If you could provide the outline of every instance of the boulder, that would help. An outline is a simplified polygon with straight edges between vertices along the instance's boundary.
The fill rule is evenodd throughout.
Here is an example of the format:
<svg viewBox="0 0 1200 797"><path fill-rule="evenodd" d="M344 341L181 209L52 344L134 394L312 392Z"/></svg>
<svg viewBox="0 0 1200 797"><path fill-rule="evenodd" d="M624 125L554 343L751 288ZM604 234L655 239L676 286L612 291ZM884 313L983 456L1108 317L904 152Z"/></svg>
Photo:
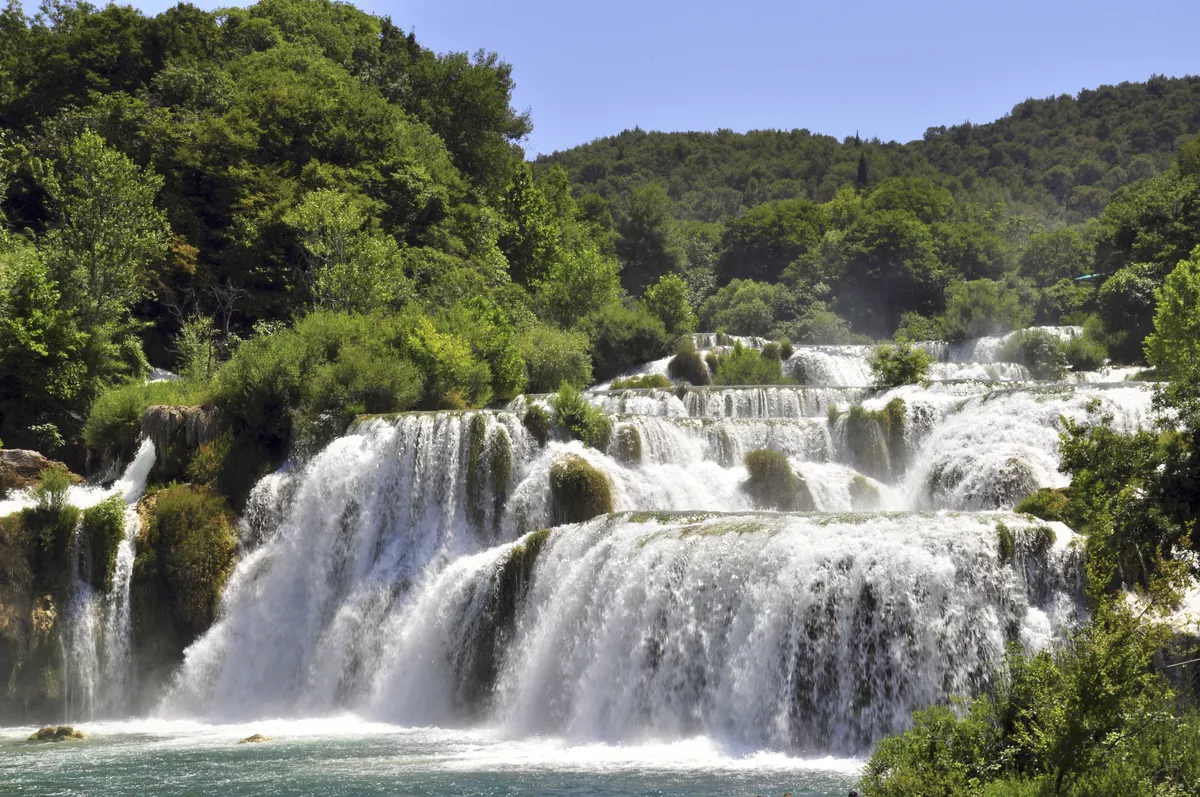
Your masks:
<svg viewBox="0 0 1200 797"><path fill-rule="evenodd" d="M183 406L153 405L144 410L140 423L140 432L154 443L156 454L155 473L158 479L165 481L182 478L193 454L200 446L214 442L222 432L216 408L208 406Z"/></svg>
<svg viewBox="0 0 1200 797"><path fill-rule="evenodd" d="M49 459L37 451L17 449L0 449L0 499L4 498L9 490L26 488L34 486L40 482L41 473L48 468L55 468L65 471L69 470L64 464ZM72 475L75 481L82 481L79 477Z"/></svg>
<svg viewBox="0 0 1200 797"><path fill-rule="evenodd" d="M74 740L83 740L87 738L86 735L70 726L64 725L59 726L47 726L40 729L30 736L28 741L35 742L58 742Z"/></svg>
<svg viewBox="0 0 1200 797"><path fill-rule="evenodd" d="M239 744L256 743L261 743L273 741L269 738L257 733L239 741Z"/></svg>

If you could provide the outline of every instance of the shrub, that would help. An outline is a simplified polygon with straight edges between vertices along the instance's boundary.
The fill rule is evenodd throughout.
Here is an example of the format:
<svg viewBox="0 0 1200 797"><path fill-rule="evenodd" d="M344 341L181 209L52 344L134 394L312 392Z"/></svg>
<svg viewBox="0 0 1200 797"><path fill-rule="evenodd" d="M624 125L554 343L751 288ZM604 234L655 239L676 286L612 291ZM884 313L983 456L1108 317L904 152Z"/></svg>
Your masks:
<svg viewBox="0 0 1200 797"><path fill-rule="evenodd" d="M555 524L584 522L594 517L613 512L612 486L607 476L595 468L580 456L569 455L555 461L551 467L549 476L553 518Z"/></svg>
<svg viewBox="0 0 1200 797"><path fill-rule="evenodd" d="M1180 261L1155 294L1156 309L1153 322L1154 331L1145 338L1144 348L1147 361L1165 376L1169 377L1186 369L1200 359L1200 247L1196 248L1189 259Z"/></svg>
<svg viewBox="0 0 1200 797"><path fill-rule="evenodd" d="M824 302L814 302L808 308L794 323L780 325L779 331L786 331L790 338L806 344L842 345L869 343L871 338L853 332L848 321L828 308Z"/></svg>
<svg viewBox="0 0 1200 797"><path fill-rule="evenodd" d="M1014 512L1029 514L1046 521L1057 521L1066 522L1066 511L1070 500L1065 491L1047 488L1040 488L1016 505Z"/></svg>
<svg viewBox="0 0 1200 797"><path fill-rule="evenodd" d="M1040 330L1025 330L1010 337L999 352L999 360L1018 363L1028 368L1035 379L1050 380L1061 379L1066 371L1067 361L1063 353L1060 340L1050 333Z"/></svg>
<svg viewBox="0 0 1200 797"><path fill-rule="evenodd" d="M533 393L547 393L556 390L561 384L566 383L582 389L592 382L592 367L589 338L579 331L565 331L550 326L538 324L528 328L517 336L516 345L525 363L528 375L527 389Z"/></svg>
<svg viewBox="0 0 1200 797"><path fill-rule="evenodd" d="M91 584L98 591L105 593L111 590L118 546L125 536L126 507L121 495L113 495L104 501L84 511L82 515L81 533L83 539L87 541L91 567Z"/></svg>
<svg viewBox="0 0 1200 797"><path fill-rule="evenodd" d="M901 314L899 323L893 336L896 341L934 341L944 339L945 333L940 319L929 318L913 311Z"/></svg>
<svg viewBox="0 0 1200 797"><path fill-rule="evenodd" d="M745 347L738 341L730 354L719 357L713 382L719 385L769 385L785 383L777 348L773 357Z"/></svg>
<svg viewBox="0 0 1200 797"><path fill-rule="evenodd" d="M643 455L643 448L641 436L637 427L630 425L623 425L618 429L615 440L615 457L624 464L631 465L641 464Z"/></svg>
<svg viewBox="0 0 1200 797"><path fill-rule="evenodd" d="M684 380L693 385L703 386L711 383L710 372L697 349L691 336L684 336L677 341L673 357L668 365L668 372L671 378Z"/></svg>
<svg viewBox="0 0 1200 797"><path fill-rule="evenodd" d="M1102 368L1107 360L1107 348L1101 342L1085 332L1061 343L1061 347L1064 358L1072 371L1094 371Z"/></svg>
<svg viewBox="0 0 1200 797"><path fill-rule="evenodd" d="M650 313L662 321L668 333L675 335L695 331L698 321L688 300L688 285L678 274L669 273L662 276L656 284L647 288L644 298L645 304Z"/></svg>
<svg viewBox="0 0 1200 797"><path fill-rule="evenodd" d="M661 374L646 374L639 376L633 377L621 380L614 380L609 387L614 390L627 389L648 389L653 388L666 389L672 386L671 381Z"/></svg>
<svg viewBox="0 0 1200 797"><path fill-rule="evenodd" d="M742 487L750 496L755 505L761 508L771 508L786 511L812 511L814 507L813 499L806 482L794 472L787 457L780 452L764 449L749 451L743 459L748 473L748 480Z"/></svg>
<svg viewBox="0 0 1200 797"><path fill-rule="evenodd" d="M662 357L669 352L670 338L662 322L642 306L630 310L619 304L612 304L588 316L580 323L580 329L588 334L592 344L593 378L601 380L611 379L635 364L646 362Z"/></svg>
<svg viewBox="0 0 1200 797"><path fill-rule="evenodd" d="M908 341L902 340L893 345L883 344L874 348L868 358L873 380L873 386L877 389L887 389L924 381L927 377L932 358L929 353Z"/></svg>
<svg viewBox="0 0 1200 797"><path fill-rule="evenodd" d="M144 600L156 600L169 612L176 627L192 638L201 633L211 624L224 586L232 567L237 538L231 515L223 499L206 488L192 485L176 485L163 490L154 495L153 512L138 548L134 575Z"/></svg>
<svg viewBox="0 0 1200 797"><path fill-rule="evenodd" d="M554 419L557 424L570 432L573 437L582 441L587 445L602 451L607 448L612 434L612 422L602 411L588 402L581 392L569 385L563 384L554 400Z"/></svg>

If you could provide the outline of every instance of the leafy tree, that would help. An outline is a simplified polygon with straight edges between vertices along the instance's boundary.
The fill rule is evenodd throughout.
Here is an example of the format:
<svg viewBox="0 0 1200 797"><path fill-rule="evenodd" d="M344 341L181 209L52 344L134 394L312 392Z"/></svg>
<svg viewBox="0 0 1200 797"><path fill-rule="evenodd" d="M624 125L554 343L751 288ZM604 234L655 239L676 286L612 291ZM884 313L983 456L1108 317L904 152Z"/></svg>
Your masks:
<svg viewBox="0 0 1200 797"><path fill-rule="evenodd" d="M1031 236L1018 258L1018 267L1021 275L1032 280L1040 287L1053 285L1061 281L1088 274L1091 267L1093 254L1092 249L1077 229L1063 228L1052 231L1040 231Z"/></svg>
<svg viewBox="0 0 1200 797"><path fill-rule="evenodd" d="M672 236L673 227L670 210L670 199L664 187L657 183L649 183L633 189L628 206L618 225L617 253L622 265L622 283L631 294L637 295L664 275L679 270L682 257Z"/></svg>
<svg viewBox="0 0 1200 797"><path fill-rule="evenodd" d="M722 252L718 266L721 281L726 283L735 278L773 282L778 280L786 267L817 244L825 232L826 222L823 208L803 198L761 204L727 223L721 242Z"/></svg>
<svg viewBox="0 0 1200 797"><path fill-rule="evenodd" d="M646 290L645 303L648 310L662 321L668 333L676 335L694 331L698 322L688 300L688 285L678 274L666 274L657 283Z"/></svg>
<svg viewBox="0 0 1200 797"><path fill-rule="evenodd" d="M778 318L786 312L790 297L783 286L749 280L733 280L707 301L701 310L702 325L705 329L723 331L729 334L767 336Z"/></svg>
<svg viewBox="0 0 1200 797"><path fill-rule="evenodd" d="M991 280L982 279L952 284L946 291L946 306L942 319L943 331L948 339L957 340L998 334L1026 326L1032 321L1032 310L1023 304L1019 294L1002 283Z"/></svg>
<svg viewBox="0 0 1200 797"><path fill-rule="evenodd" d="M882 344L873 349L868 358L874 388L882 390L921 382L926 378L932 358L927 351L914 345L908 341L900 341L894 344Z"/></svg>
<svg viewBox="0 0 1200 797"><path fill-rule="evenodd" d="M585 316L617 301L620 289L618 264L613 258L603 255L593 246L585 249L564 253L550 265L545 280L538 285L537 299L546 316L564 327L571 327Z"/></svg>
<svg viewBox="0 0 1200 797"><path fill-rule="evenodd" d="M515 281L529 285L544 279L549 265L556 257L562 232L552 206L534 180L528 164L520 163L515 167L511 181L502 199L501 207L508 220L499 240L499 245L508 262L511 274Z"/></svg>
<svg viewBox="0 0 1200 797"><path fill-rule="evenodd" d="M948 221L954 212L954 198L949 191L923 178L893 177L878 184L867 197L866 204L867 210L872 212L895 211L903 211L911 213L926 224Z"/></svg>
<svg viewBox="0 0 1200 797"><path fill-rule="evenodd" d="M1179 263L1156 293L1156 309L1154 319L1154 332L1145 339L1146 360L1156 367L1161 375L1169 377L1184 370L1187 366L1200 360L1200 247L1196 248L1190 258Z"/></svg>
<svg viewBox="0 0 1200 797"><path fill-rule="evenodd" d="M632 365L660 358L669 353L671 339L661 321L641 306L631 309L618 303L608 305L584 318L578 327L588 335L592 343L593 377L598 380L609 380Z"/></svg>
<svg viewBox="0 0 1200 797"><path fill-rule="evenodd" d="M63 293L63 300L78 308L84 327L123 322L133 305L148 292L150 272L165 258L170 231L164 214L155 206L155 195L163 183L160 177L145 173L122 154L110 148L96 134L86 131L62 151L57 172L47 164L39 164L40 179L54 207L55 225L44 241L45 256Z"/></svg>

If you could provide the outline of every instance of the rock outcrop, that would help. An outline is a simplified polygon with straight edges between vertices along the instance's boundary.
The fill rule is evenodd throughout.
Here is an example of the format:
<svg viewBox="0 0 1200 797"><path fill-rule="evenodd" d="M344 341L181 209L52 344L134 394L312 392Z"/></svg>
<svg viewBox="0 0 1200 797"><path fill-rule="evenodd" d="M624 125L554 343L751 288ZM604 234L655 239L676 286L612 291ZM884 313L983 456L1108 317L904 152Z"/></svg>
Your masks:
<svg viewBox="0 0 1200 797"><path fill-rule="evenodd" d="M248 737L239 741L239 744L258 743L262 743L272 741L272 739L261 734L256 733Z"/></svg>
<svg viewBox="0 0 1200 797"><path fill-rule="evenodd" d="M10 490L28 488L36 485L40 480L41 473L48 468L55 468L65 471L69 469L62 463L49 459L37 451L17 449L0 449L0 499L4 498Z"/></svg>
<svg viewBox="0 0 1200 797"><path fill-rule="evenodd" d="M182 478L193 454L201 446L214 442L222 432L217 409L210 406L180 406L156 405L149 407L143 412L140 423L141 433L153 442L156 452L155 476L163 482Z"/></svg>
<svg viewBox="0 0 1200 797"><path fill-rule="evenodd" d="M35 742L57 742L77 740L83 740L87 738L85 734L67 725L59 726L47 726L40 729L30 736L28 741Z"/></svg>

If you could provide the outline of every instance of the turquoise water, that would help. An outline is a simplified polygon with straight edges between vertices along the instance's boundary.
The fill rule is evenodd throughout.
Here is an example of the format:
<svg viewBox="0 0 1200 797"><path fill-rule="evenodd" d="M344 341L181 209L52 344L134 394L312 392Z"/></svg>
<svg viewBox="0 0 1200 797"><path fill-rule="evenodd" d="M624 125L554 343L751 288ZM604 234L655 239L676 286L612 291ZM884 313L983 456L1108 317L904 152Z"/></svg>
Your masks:
<svg viewBox="0 0 1200 797"><path fill-rule="evenodd" d="M34 728L0 728L0 794L28 795L456 795L639 795L674 796L780 795L788 791L797 797L844 797L858 775L862 762L851 759L801 759L773 753L734 754L706 739L635 745L575 745L555 739L505 740L487 732L401 728L342 718L329 720L270 721L244 725L210 725L152 720L115 723L84 723L77 726L91 737L85 742L38 744L24 741ZM238 745L237 741L256 732L270 737L270 743Z"/></svg>

